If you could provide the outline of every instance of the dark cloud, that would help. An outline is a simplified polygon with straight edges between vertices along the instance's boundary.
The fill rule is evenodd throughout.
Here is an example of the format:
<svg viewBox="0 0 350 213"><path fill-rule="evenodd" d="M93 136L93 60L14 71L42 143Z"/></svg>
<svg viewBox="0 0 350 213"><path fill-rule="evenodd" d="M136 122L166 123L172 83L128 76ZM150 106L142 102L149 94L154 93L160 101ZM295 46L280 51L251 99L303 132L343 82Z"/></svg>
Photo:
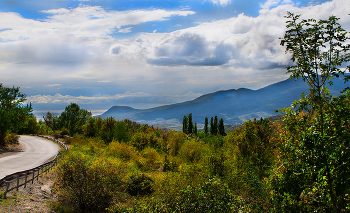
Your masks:
<svg viewBox="0 0 350 213"><path fill-rule="evenodd" d="M147 63L160 66L182 66L184 65L189 66L218 66L223 65L229 62L233 55L233 49L231 46L221 43L214 48L210 48L211 44L198 34L194 34L186 33L177 38L173 41L167 41L160 47L156 47L156 55L160 58L152 59L147 59Z"/></svg>
<svg viewBox="0 0 350 213"><path fill-rule="evenodd" d="M121 52L121 48L119 47L114 47L112 50L112 54L119 54Z"/></svg>
<svg viewBox="0 0 350 213"><path fill-rule="evenodd" d="M165 42L161 47L157 47L156 50L156 55L160 57L175 57L173 56L181 57L185 57L198 58L202 57L208 53L208 48L205 38L197 34L195 34L185 33L170 43L169 41Z"/></svg>

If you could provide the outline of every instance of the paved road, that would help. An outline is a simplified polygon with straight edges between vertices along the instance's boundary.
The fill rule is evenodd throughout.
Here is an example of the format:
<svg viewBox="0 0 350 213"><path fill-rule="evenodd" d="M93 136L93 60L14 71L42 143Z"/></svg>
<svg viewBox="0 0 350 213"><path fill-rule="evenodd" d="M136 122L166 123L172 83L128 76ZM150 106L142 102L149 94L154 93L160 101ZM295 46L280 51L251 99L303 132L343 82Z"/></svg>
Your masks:
<svg viewBox="0 0 350 213"><path fill-rule="evenodd" d="M20 136L19 142L24 146L24 151L17 154L1 158L0 159L0 180L7 175L12 174L16 172L30 169L38 166L44 163L55 156L58 152L60 150L60 146L53 142L39 137L29 136Z"/></svg>

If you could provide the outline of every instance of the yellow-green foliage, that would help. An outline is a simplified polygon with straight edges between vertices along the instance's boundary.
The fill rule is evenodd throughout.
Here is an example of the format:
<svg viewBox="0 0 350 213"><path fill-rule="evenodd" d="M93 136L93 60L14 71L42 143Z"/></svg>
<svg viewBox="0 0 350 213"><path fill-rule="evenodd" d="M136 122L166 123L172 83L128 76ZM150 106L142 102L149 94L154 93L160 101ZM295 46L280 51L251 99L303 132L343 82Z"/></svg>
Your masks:
<svg viewBox="0 0 350 213"><path fill-rule="evenodd" d="M249 123L246 127L224 137L208 135L201 138L191 137L181 132L165 131L144 125L130 131L130 128L113 132L124 135L132 135L129 141L113 141L107 145L103 137L91 138L84 138L80 135L75 135L72 139L72 152L81 157L64 161L71 166L78 167L76 171L68 166L69 171L74 174L79 170L84 171L90 171L93 175L91 177L102 182L105 186L111 187L111 191L100 191L101 195L107 202L101 202L111 212L208 212L212 211L229 212L247 209L258 212L263 210L259 206L268 199L258 200L259 195L267 197L264 183L257 174L259 164L250 163L250 158L242 154L242 147L247 146L255 152L263 150L253 150L262 146L251 146L252 140L244 139L250 130L260 129L259 125ZM104 179L93 172L101 169L107 176L111 165L111 176L120 180L118 187L108 185L110 179ZM68 186L60 188L63 194L64 202L79 202L66 195ZM257 134L259 141L266 141L265 134ZM114 177L113 168L120 169L118 175ZM86 179L84 184L88 183L91 179ZM147 186L144 191L143 187L147 181ZM67 205L72 209L75 204ZM129 195L146 195L133 197ZM83 190L94 190L88 187Z"/></svg>
<svg viewBox="0 0 350 213"><path fill-rule="evenodd" d="M187 137L187 136L185 133L181 132L175 133L175 131L169 131L169 132L167 135L167 148L170 155L174 156L178 155L179 152L182 145L185 141Z"/></svg>
<svg viewBox="0 0 350 213"><path fill-rule="evenodd" d="M186 141L181 147L179 151L179 157L188 163L192 163L200 161L204 155L205 155L207 150L205 149L206 147L203 143L194 139L189 139L191 140Z"/></svg>
<svg viewBox="0 0 350 213"><path fill-rule="evenodd" d="M46 125L43 121L38 121L40 122L36 125L38 125L37 134L42 135L51 135L53 132L51 128Z"/></svg>
<svg viewBox="0 0 350 213"><path fill-rule="evenodd" d="M159 168L161 164L160 156L156 150L152 148L149 147L142 150L141 155L137 160L137 164L142 170L146 170L155 169Z"/></svg>
<svg viewBox="0 0 350 213"><path fill-rule="evenodd" d="M236 132L234 140L234 144L237 148L239 157L243 160L246 165L250 167L255 169L258 174L259 178L261 178L266 175L266 171L268 170L274 159L274 145L272 142L273 131L272 130L272 123L268 120L263 119L259 120L254 119L253 121L248 120L244 123L242 128L239 128Z"/></svg>
<svg viewBox="0 0 350 213"><path fill-rule="evenodd" d="M121 143L114 141L115 142L111 142L108 146L108 150L107 148L106 153L109 156L119 158L120 158L126 161L133 160L135 160L137 157L137 153L136 148L130 145L125 143Z"/></svg>
<svg viewBox="0 0 350 213"><path fill-rule="evenodd" d="M17 134L13 133L7 133L5 138L4 141L5 139L5 144L18 144L18 142L19 136Z"/></svg>
<svg viewBox="0 0 350 213"><path fill-rule="evenodd" d="M155 148L158 147L157 141L158 143L158 137L152 132L145 133L143 132L139 132L135 134L134 135L131 140L132 145L138 149L139 150L141 150L147 147L147 146Z"/></svg>
<svg viewBox="0 0 350 213"><path fill-rule="evenodd" d="M101 212L111 205L113 201L117 200L118 201L125 199L125 197L119 193L125 190L123 180L127 179L124 172L128 170L124 164L118 161L93 155L91 155L84 150L73 148L60 159L57 171L58 172L57 176L58 180L56 184L56 188L59 193L60 210L66 212Z"/></svg>

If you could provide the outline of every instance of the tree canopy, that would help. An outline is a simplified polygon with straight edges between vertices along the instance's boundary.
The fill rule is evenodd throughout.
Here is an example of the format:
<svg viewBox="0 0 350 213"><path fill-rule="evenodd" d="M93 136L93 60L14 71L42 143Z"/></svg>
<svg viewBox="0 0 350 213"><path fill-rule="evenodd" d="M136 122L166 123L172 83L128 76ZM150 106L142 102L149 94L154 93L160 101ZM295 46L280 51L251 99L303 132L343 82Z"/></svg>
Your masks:
<svg viewBox="0 0 350 213"><path fill-rule="evenodd" d="M350 192L350 147L349 143L350 135L349 131L350 123L350 92L344 91L339 97L333 97L329 94L327 84L332 85L332 77L342 77L346 82L349 77L345 74L350 68L342 68L342 64L350 60L347 32L338 23L339 18L332 16L327 20L316 21L315 19L299 20L300 16L288 13L287 30L281 42L292 55L291 59L296 64L287 68L287 73L290 73L291 77L300 78L307 82L309 89L309 95L302 94L301 100L295 101L291 107L282 109L285 114L283 118L285 128L282 132L282 143L280 147L281 157L280 161L283 165L279 165L274 177L275 197L276 206L283 212L341 212L348 211L350 207L346 197Z"/></svg>
<svg viewBox="0 0 350 213"><path fill-rule="evenodd" d="M25 94L19 93L19 87L14 87L10 88L8 87L4 87L0 82L0 141L0 146L4 146L5 142L4 140L8 132L12 132L17 133L23 126L26 120L26 118L30 116L32 111L32 106L30 104L25 105L26 98Z"/></svg>

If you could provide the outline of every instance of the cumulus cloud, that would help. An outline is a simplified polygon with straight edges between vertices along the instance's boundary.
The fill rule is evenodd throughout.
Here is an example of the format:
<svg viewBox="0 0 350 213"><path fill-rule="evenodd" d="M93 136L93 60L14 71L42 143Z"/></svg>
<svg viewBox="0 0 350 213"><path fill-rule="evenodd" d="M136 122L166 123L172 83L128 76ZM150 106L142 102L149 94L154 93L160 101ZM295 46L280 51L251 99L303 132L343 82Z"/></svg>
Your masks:
<svg viewBox="0 0 350 213"><path fill-rule="evenodd" d="M284 47L280 46L280 38L283 37L286 27L284 16L290 11L299 14L308 14L307 18L326 19L333 14L340 18L346 27L350 22L350 18L347 11L342 5L346 4L346 0L336 0L318 5L299 8L293 5L290 0L269 0L261 5L260 16L253 17L242 14L228 19L209 22L200 24L195 27L180 30L169 33L160 34L156 36L145 34L141 35L134 40L118 41L118 45L123 47L126 51L125 56L135 57L135 53L151 65L164 66L216 66L242 68L249 68L259 70L282 68L291 64L288 54L286 56Z"/></svg>
<svg viewBox="0 0 350 213"><path fill-rule="evenodd" d="M111 33L118 32L126 33L131 32L131 27L121 28L124 26L136 25L147 22L156 21L163 21L175 16L187 16L195 13L192 11L168 11L159 9L155 10L145 10L125 11L121 12L117 11L105 11L101 6L80 6L80 7L69 9L64 8L47 10L40 11L49 15L47 18L40 20L27 19L22 17L17 13L9 12L0 12L0 30L0 56L2 51L9 57L3 58L9 63L52 63L56 64L79 63L89 60L93 57L105 54L113 40Z"/></svg>

